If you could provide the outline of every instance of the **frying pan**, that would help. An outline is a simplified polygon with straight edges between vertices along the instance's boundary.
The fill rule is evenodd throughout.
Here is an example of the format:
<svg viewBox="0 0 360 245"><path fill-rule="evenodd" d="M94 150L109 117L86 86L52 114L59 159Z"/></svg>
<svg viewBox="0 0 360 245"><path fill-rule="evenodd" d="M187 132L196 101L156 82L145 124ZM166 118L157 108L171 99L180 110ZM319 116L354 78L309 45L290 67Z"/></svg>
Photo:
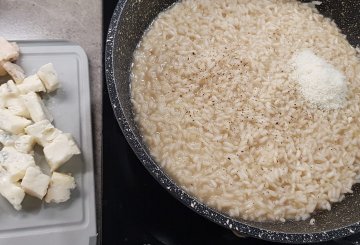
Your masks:
<svg viewBox="0 0 360 245"><path fill-rule="evenodd" d="M309 225L309 221L288 221L284 223L276 222L255 222L232 218L201 203L195 198L182 190L156 163L151 157L148 148L144 143L133 116L132 105L130 99L130 70L134 51L144 32L159 13L175 3L175 0L120 0L114 12L110 25L106 42L105 59L105 68L108 91L115 116L124 135L138 158L155 179L175 197L185 205L197 213L220 225L239 233L267 240L280 242L303 243L326 241L354 235L360 231L360 186L353 186L354 193L348 196L341 202L333 205L331 211L321 211L312 216L316 219L316 225ZM335 20L352 45L360 45L360 28L359 24L360 2L356 0L339 1L335 0L326 0L318 8L321 13Z"/></svg>

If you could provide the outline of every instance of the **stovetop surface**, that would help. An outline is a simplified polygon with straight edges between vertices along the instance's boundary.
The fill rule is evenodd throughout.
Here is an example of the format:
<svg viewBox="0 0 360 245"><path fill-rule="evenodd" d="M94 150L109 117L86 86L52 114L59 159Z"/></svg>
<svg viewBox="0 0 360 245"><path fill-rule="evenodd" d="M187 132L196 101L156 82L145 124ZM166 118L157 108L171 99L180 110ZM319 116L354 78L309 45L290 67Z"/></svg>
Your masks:
<svg viewBox="0 0 360 245"><path fill-rule="evenodd" d="M238 244L271 244L268 242L252 238L238 238L230 231L200 216L186 207L165 191L147 171L132 151L125 139L115 119L111 106L106 88L106 83L104 83L103 106L103 206L102 241L104 245L121 244L150 244L154 245L161 244L167 245L198 244L220 244L225 245ZM105 0L104 5L104 40L112 13L118 0ZM339 244L333 242L329 242L326 244Z"/></svg>

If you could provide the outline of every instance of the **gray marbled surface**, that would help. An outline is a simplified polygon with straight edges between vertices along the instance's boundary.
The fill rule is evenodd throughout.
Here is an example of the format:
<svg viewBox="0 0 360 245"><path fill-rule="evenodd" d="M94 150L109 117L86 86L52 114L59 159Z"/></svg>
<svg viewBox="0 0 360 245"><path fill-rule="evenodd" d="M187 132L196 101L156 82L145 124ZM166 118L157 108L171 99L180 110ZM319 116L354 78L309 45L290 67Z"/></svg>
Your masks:
<svg viewBox="0 0 360 245"><path fill-rule="evenodd" d="M28 0L24 1L14 0L0 0L0 36L13 40L38 40L59 39L72 41L80 45L88 55L90 68L91 93L94 152L97 195L98 227L98 231L100 231L101 215L101 207L100 203L101 197L101 152L102 130L102 44L102 4L101 0L65 0L61 1L45 0Z"/></svg>

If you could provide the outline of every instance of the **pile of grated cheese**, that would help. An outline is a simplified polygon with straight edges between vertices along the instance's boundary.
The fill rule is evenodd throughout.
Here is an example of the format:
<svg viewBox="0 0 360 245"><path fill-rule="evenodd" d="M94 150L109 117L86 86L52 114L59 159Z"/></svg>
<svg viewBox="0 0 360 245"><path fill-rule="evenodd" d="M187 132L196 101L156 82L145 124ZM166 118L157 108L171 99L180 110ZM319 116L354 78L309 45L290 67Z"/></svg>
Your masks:
<svg viewBox="0 0 360 245"><path fill-rule="evenodd" d="M293 77L298 83L302 94L307 101L321 109L329 110L334 109L340 109L345 105L346 99L347 87L345 79L345 76L332 65L326 62L323 58L319 57L309 50L304 50L294 55L291 61L293 68Z"/></svg>

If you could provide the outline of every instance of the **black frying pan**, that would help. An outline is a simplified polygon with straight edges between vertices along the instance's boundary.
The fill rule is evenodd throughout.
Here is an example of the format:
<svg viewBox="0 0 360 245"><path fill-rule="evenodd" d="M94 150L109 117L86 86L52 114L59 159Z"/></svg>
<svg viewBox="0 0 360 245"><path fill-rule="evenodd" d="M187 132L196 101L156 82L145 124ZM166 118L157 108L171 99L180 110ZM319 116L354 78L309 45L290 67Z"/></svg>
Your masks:
<svg viewBox="0 0 360 245"><path fill-rule="evenodd" d="M254 222L231 218L208 207L186 193L171 180L158 166L150 156L149 151L143 142L134 120L130 98L130 68L134 51L144 32L159 13L173 4L176 0L120 0L114 12L108 32L105 57L106 75L109 94L116 118L128 142L142 163L157 181L182 203L194 211L214 222L236 232L267 240L282 242L304 243L315 242L337 239L360 232L360 186L355 186L353 195L348 195L342 203L332 204L332 211L322 211L313 216L316 220L316 224L311 226L308 221L288 221L284 223L276 222ZM335 20L352 45L360 45L360 0L325 0L318 8L321 13Z"/></svg>

